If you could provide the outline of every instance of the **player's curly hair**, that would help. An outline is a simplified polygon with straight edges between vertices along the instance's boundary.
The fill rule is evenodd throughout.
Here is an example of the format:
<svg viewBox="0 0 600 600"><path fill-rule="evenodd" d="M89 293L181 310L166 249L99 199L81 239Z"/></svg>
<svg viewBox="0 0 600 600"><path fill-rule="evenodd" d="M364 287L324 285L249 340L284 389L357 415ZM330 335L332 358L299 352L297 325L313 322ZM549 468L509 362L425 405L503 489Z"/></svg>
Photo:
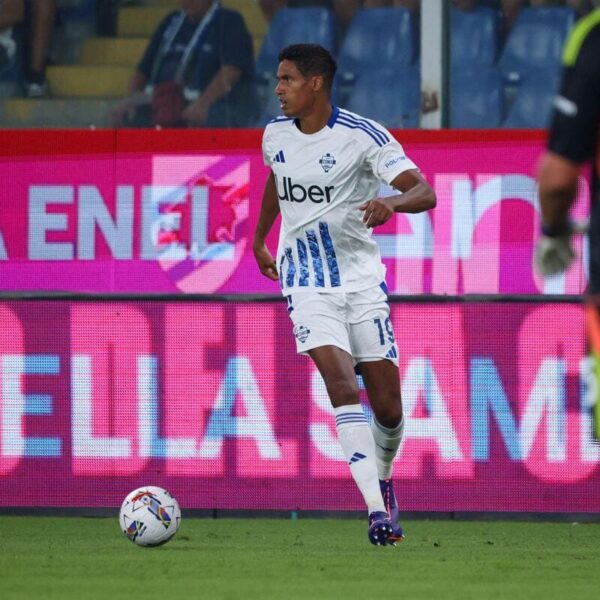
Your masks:
<svg viewBox="0 0 600 600"><path fill-rule="evenodd" d="M328 91L331 91L332 86L337 67L336 61L328 50L317 44L302 43L289 45L281 50L278 56L279 62L286 60L294 62L300 73L305 77L317 75L323 76L325 86Z"/></svg>

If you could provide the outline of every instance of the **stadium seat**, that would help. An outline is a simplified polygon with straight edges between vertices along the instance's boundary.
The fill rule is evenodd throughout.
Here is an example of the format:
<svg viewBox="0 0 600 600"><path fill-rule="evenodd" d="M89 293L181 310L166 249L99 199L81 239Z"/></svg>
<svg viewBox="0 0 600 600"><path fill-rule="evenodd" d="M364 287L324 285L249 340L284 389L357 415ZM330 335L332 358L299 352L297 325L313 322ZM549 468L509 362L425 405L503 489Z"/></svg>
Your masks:
<svg viewBox="0 0 600 600"><path fill-rule="evenodd" d="M491 66L496 62L498 50L498 37L499 33L498 20L498 12L488 7L480 7L470 11L461 10L453 8L451 12L451 64L453 68L478 66L485 67Z"/></svg>
<svg viewBox="0 0 600 600"><path fill-rule="evenodd" d="M267 31L256 61L256 81L259 100L264 114L260 121L271 119L266 117L273 112L273 91L276 84L276 73L278 65L278 55L281 49L288 45L296 43L318 43L334 53L336 48L336 25L335 18L332 12L324 8L308 7L306 8L282 8L276 14Z"/></svg>
<svg viewBox="0 0 600 600"><path fill-rule="evenodd" d="M451 83L450 114L450 125L454 128L488 128L499 127L502 121L503 113L503 91L502 78L496 67L473 67L471 68L453 69Z"/></svg>
<svg viewBox="0 0 600 600"><path fill-rule="evenodd" d="M367 70L414 64L416 56L416 37L410 12L403 8L373 8L359 10L353 19L350 25L339 52L338 61L340 74L344 77L355 77Z"/></svg>
<svg viewBox="0 0 600 600"><path fill-rule="evenodd" d="M308 7L306 8L282 8L276 14L268 29L256 62L256 71L259 76L270 78L275 76L278 64L278 55L281 49L290 44L299 43L318 43L332 52L336 51L336 27L335 18L332 12L324 8Z"/></svg>
<svg viewBox="0 0 600 600"><path fill-rule="evenodd" d="M530 72L523 77L518 89L516 97L508 112L507 116L502 126L506 128L546 128L549 124L552 107L552 102L558 88L560 77L560 70L553 68Z"/></svg>
<svg viewBox="0 0 600 600"><path fill-rule="evenodd" d="M405 65L394 69L386 68L374 69L363 71L359 76L344 107L363 116L374 119L388 128L415 128L419 126L420 106L420 79L419 68L414 65Z"/></svg>
<svg viewBox="0 0 600 600"><path fill-rule="evenodd" d="M410 11L403 8L372 8L359 10L353 19L346 34L338 55L338 70L336 81L339 89L340 101L343 106L348 99L353 86L364 72L395 67L400 67L415 64L417 39Z"/></svg>
<svg viewBox="0 0 600 600"><path fill-rule="evenodd" d="M520 11L510 32L498 64L505 79L508 83L518 84L520 80L527 72L538 69L558 68L561 61L562 49L569 31L575 21L575 12L567 7L539 7L534 8L525 8Z"/></svg>

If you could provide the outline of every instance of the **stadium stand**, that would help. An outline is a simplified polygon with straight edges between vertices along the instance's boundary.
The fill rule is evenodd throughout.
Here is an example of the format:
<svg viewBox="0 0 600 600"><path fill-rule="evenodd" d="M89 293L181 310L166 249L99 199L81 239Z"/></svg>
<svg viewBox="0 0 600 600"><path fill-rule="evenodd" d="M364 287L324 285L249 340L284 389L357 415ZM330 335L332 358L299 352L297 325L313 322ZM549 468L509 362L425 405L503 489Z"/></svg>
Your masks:
<svg viewBox="0 0 600 600"><path fill-rule="evenodd" d="M532 7L522 9L519 13L509 35L499 60L498 65L507 83L518 83L525 73L537 69L560 68L560 64L563 46L568 33L575 21L575 11L567 7Z"/></svg>
<svg viewBox="0 0 600 600"><path fill-rule="evenodd" d="M509 128L548 128L552 105L552 100L558 88L560 76L560 72L553 66L548 69L528 72L522 79L516 97L509 110L502 127Z"/></svg>
<svg viewBox="0 0 600 600"><path fill-rule="evenodd" d="M499 30L499 12L487 7L479 7L469 11L452 8L451 13L451 64L453 68L460 69L466 67L490 67L496 63L498 52Z"/></svg>
<svg viewBox="0 0 600 600"><path fill-rule="evenodd" d="M333 12L320 8L282 8L269 26L257 0L222 0L223 4L242 13L254 40L263 112L259 126L280 112L273 92L278 50L287 44L302 41L317 41L335 52L340 67L334 88L334 101L393 127L418 127L418 94L414 92L419 80L418 57L418 32L412 14L404 8L373 8L359 10L355 15L338 50L336 36L339 31ZM565 38L576 17L574 9L554 6L522 8L501 50L499 46L499 16L497 10L483 7L468 11L452 10L451 35L451 84L450 127L536 127L545 125ZM67 9L62 8L52 53L54 64L46 69L50 93L49 98L32 100L18 97L21 74L20 54L0 72L0 98L4 99L0 120L3 127L106 126L114 102L125 95L132 71L142 55L150 35L168 12L180 6L180 0L139 0L122 2L116 23L116 37L101 37L95 33L95 0L74 0ZM375 83L381 99L364 87L369 80ZM389 97L401 103L394 112ZM395 72L386 71L393 64ZM535 102L542 110L534 110Z"/></svg>
<svg viewBox="0 0 600 600"><path fill-rule="evenodd" d="M490 128L499 127L502 121L504 104L502 79L498 69L493 66L487 67L478 66L470 68L466 67L460 70L453 70L451 81L450 123L453 128Z"/></svg>
<svg viewBox="0 0 600 600"><path fill-rule="evenodd" d="M469 11L452 8L451 19L450 126L459 128L499 127L503 114L503 92L501 75L495 65L498 53L499 19L498 12L488 7L479 7Z"/></svg>
<svg viewBox="0 0 600 600"><path fill-rule="evenodd" d="M5 100L0 118L2 127L72 127L107 126L110 121L110 113L115 102L127 94L130 78L146 47L149 38L160 22L168 13L180 7L180 0L141 0L135 3L126 3L118 9L115 38L95 36L95 13L93 0L82 0L60 13L60 25L57 30L53 51L57 64L47 68L47 75L50 93L48 98L32 100L18 97L10 97ZM266 31L266 22L256 0L223 0L223 5L239 11L244 17L254 40L255 52L259 48ZM4 96L15 94L15 85L3 87L9 91ZM0 89L2 86L2 74L0 74Z"/></svg>
<svg viewBox="0 0 600 600"><path fill-rule="evenodd" d="M503 77L505 109L507 116L502 127L542 127L546 125L553 93L556 88L556 82L561 65L562 50L569 31L576 19L576 12L568 7L528 7L520 11L509 34L498 62L498 66Z"/></svg>

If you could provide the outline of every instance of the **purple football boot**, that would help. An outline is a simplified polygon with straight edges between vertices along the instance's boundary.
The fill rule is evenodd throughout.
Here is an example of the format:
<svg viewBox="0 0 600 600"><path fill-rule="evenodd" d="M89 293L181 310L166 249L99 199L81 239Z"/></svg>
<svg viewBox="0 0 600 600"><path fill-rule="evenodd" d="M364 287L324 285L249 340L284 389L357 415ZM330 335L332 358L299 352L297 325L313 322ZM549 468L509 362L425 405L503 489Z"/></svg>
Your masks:
<svg viewBox="0 0 600 600"><path fill-rule="evenodd" d="M393 483L391 479L379 480L381 491L385 506L389 516L392 526L392 533L388 539L388 543L392 543L402 541L404 538L403 530L399 522L399 511L393 488Z"/></svg>
<svg viewBox="0 0 600 600"><path fill-rule="evenodd" d="M393 528L389 516L386 512L376 511L369 514L369 523L368 536L371 543L375 545L382 546L395 542L390 542L390 537L393 533Z"/></svg>

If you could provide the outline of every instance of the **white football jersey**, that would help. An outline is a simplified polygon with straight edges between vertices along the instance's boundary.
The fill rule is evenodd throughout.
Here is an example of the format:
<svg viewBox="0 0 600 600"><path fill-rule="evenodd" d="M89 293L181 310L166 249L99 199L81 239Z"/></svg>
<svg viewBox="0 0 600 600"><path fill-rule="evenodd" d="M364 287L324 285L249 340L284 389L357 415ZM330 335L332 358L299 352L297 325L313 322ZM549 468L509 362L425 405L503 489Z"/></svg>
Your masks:
<svg viewBox="0 0 600 600"><path fill-rule="evenodd" d="M381 182L389 184L403 171L418 168L405 154L403 148L383 126L371 120L334 106L331 117L323 129L313 134L302 134L292 118L277 118L265 127L262 146L264 162L274 173L282 220L277 257L277 265L283 294L287 295L311 288L325 292L354 292L381 284L385 278L385 269L371 230L362 222L363 212L358 209L361 204L377 197Z"/></svg>

